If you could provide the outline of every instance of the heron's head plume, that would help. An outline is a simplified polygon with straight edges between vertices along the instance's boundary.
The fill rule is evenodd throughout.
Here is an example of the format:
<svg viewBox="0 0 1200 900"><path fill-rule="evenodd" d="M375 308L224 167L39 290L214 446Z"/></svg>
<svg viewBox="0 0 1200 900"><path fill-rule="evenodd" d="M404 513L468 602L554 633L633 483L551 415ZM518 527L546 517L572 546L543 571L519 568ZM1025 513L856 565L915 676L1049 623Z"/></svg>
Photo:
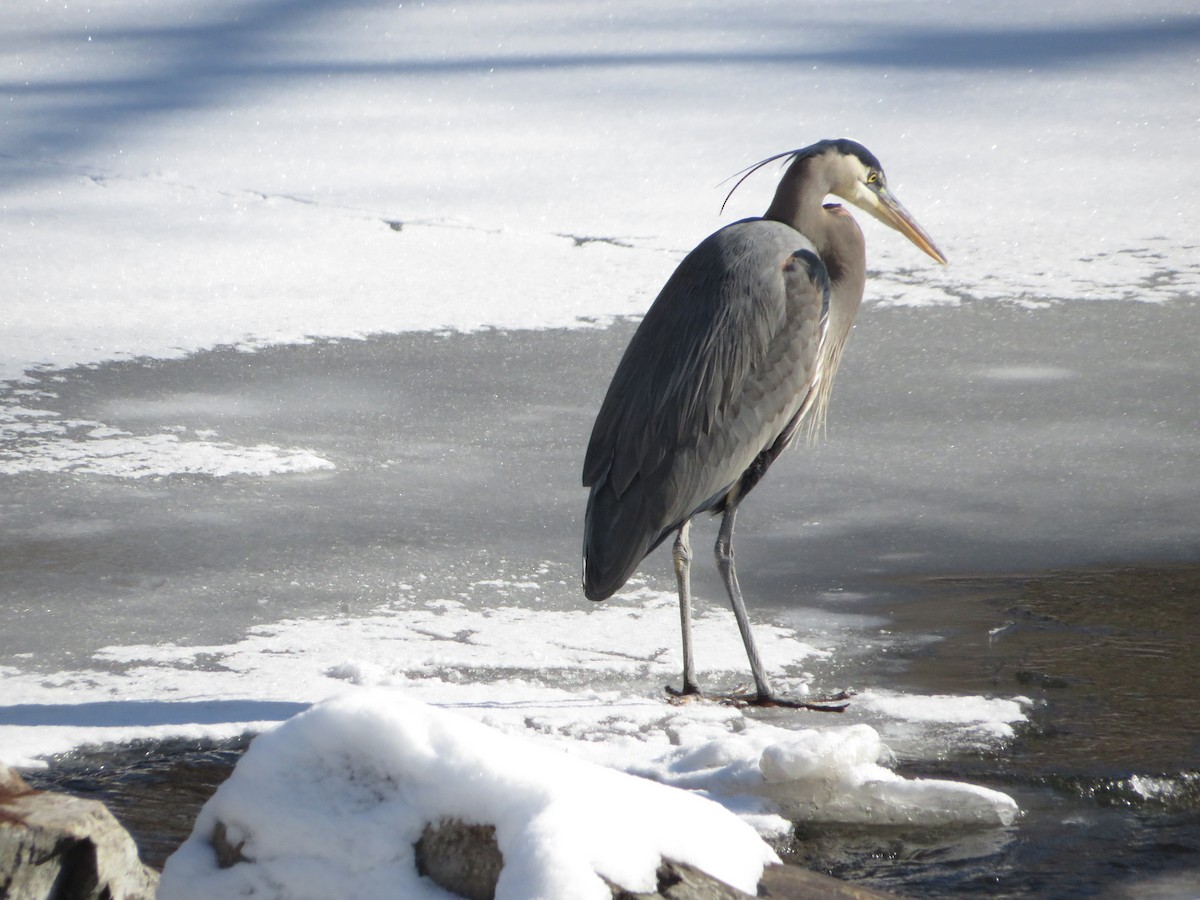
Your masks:
<svg viewBox="0 0 1200 900"><path fill-rule="evenodd" d="M762 160L736 173L725 180L722 185L735 178L738 179L726 196L721 207L722 212L734 193L750 176L771 163L782 159L789 165L801 160L813 159L829 154L834 154L838 157L855 158L861 160L863 166L881 169L879 162L868 149L850 139L827 139L797 150L785 151Z"/></svg>

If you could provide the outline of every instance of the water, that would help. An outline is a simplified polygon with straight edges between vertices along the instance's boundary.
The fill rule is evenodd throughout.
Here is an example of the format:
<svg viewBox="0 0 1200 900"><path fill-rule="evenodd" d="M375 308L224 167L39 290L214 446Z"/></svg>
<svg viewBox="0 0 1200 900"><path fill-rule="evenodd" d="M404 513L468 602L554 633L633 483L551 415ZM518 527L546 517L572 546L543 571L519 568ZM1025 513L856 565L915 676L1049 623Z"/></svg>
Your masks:
<svg viewBox="0 0 1200 900"><path fill-rule="evenodd" d="M1029 696L1034 702L1030 722L1001 753L917 760L900 753L900 770L916 776L952 777L989 785L1010 793L1022 807L1023 815L1011 828L967 834L923 831L805 828L790 851L794 861L914 896L1200 897L1200 700L1194 690L1200 676L1200 630L1194 611L1200 591L1198 565L1061 572L1035 576L949 578L909 585L912 593L888 608L890 626L906 633L935 633L942 639L901 653L892 685L902 689Z"/></svg>
<svg viewBox="0 0 1200 900"><path fill-rule="evenodd" d="M805 828L789 849L797 860L844 877L921 896L1200 896L1196 615L1200 468L1194 410L1200 306L1182 303L1167 307L1099 303L1030 311L976 304L953 310L864 310L836 389L827 442L783 457L739 515L739 565L750 605L764 615L787 615L798 603L861 622L844 628L835 683L1032 698L1032 724L998 752L939 752L936 733L898 730L885 736L903 772L971 780L1011 792L1026 813L1009 829L972 832ZM551 566L538 588L545 603L566 608L581 602L574 581L582 502L577 470L590 421L632 324L588 331L391 337L244 352L221 350L178 361L133 361L50 374L6 399L53 409L61 422L95 421L139 435L171 433L254 446L303 447L336 462L337 472L267 478L153 477L135 481L66 473L5 476L0 494L0 664L47 673L99 665L94 651L113 644L221 644L255 625L292 617L365 613L405 584L413 601L453 595L482 579ZM227 772L242 745L149 745L62 760L34 780L104 797L132 824L150 861L158 863L190 828L191 813ZM653 585L670 588L670 562L660 553L644 567ZM703 598L721 595L708 566L696 565L695 588ZM712 525L701 522L693 539L699 560Z"/></svg>
<svg viewBox="0 0 1200 900"><path fill-rule="evenodd" d="M249 741L248 737L218 745L208 741L159 743L76 753L55 761L51 768L22 773L32 788L62 791L104 803L136 840L142 862L160 871L167 858L190 833L197 813L219 785L229 776Z"/></svg>

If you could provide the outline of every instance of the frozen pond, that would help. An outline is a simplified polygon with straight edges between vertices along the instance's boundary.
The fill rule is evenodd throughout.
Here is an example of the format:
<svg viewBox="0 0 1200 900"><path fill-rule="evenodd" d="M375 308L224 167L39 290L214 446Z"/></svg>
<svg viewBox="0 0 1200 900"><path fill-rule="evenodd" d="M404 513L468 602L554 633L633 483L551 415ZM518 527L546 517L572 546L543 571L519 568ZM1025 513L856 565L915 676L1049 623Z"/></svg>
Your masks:
<svg viewBox="0 0 1200 900"><path fill-rule="evenodd" d="M462 597L487 605L490 583L510 593L517 581L557 608L580 605L576 572L584 491L577 486L581 455L600 398L632 325L612 329L397 336L276 348L252 354L217 350L184 360L120 363L44 376L20 402L44 434L11 434L0 463L6 469L1 564L11 602L0 612L1 664L50 670L86 663L97 649L111 644L228 643L255 623L366 610L401 593L414 600ZM1029 311L984 305L932 310L866 309L837 385L827 440L790 451L740 516L738 550L753 609L785 612L817 605L843 615L860 611L852 597L887 593L895 576L1028 572L1054 567L1194 559L1199 548L1200 462L1193 402L1200 307L1096 303ZM219 474L259 465L251 450L265 446L281 468L298 448L332 468L260 477ZM652 585L671 590L669 557L662 550L641 568ZM720 602L721 586L705 557L696 574L700 598ZM163 477L193 459L217 475ZM65 618L87 626L63 633Z"/></svg>

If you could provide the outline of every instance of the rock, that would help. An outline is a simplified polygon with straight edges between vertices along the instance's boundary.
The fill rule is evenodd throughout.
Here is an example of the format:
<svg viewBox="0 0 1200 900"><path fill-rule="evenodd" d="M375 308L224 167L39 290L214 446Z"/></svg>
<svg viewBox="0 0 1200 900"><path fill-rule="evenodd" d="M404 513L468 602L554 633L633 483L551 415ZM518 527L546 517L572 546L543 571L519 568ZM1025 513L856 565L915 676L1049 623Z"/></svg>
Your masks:
<svg viewBox="0 0 1200 900"><path fill-rule="evenodd" d="M656 872L657 888L654 893L634 893L609 882L614 900L691 900L752 900L751 896L717 879L690 865L665 859Z"/></svg>
<svg viewBox="0 0 1200 900"><path fill-rule="evenodd" d="M492 900L503 861L492 826L467 824L457 820L445 820L434 825L427 825L415 846L418 871L449 892L471 900ZM764 870L757 896L779 900L885 900L894 896L851 884L795 866L775 865ZM608 881L614 900L745 900L751 896L713 877L693 866L665 859L657 871L657 890L652 893L634 893Z"/></svg>
<svg viewBox="0 0 1200 900"><path fill-rule="evenodd" d="M31 790L24 780L16 770L0 763L0 802L10 796L27 792Z"/></svg>
<svg viewBox="0 0 1200 900"><path fill-rule="evenodd" d="M758 897L779 900L897 900L897 895L880 891L840 880L796 866L780 865L766 867L758 887Z"/></svg>
<svg viewBox="0 0 1200 900"><path fill-rule="evenodd" d="M229 840L226 827L223 822L218 821L214 827L210 840L215 852L219 868L226 869L246 860L242 853L245 842L240 842L235 845Z"/></svg>
<svg viewBox="0 0 1200 900"><path fill-rule="evenodd" d="M457 820L446 820L435 825L427 825L414 847L418 872L449 892L470 900L492 900L503 863L503 857L496 840L494 827L490 825L470 825Z"/></svg>
<svg viewBox="0 0 1200 900"><path fill-rule="evenodd" d="M102 803L54 793L32 790L15 771L0 763L0 897L18 900L153 900L159 875L140 862L134 841Z"/></svg>
<svg viewBox="0 0 1200 900"><path fill-rule="evenodd" d="M759 883L757 897L779 900L895 900L895 896L843 882L825 875L794 866L774 865L766 868ZM632 893L610 884L615 900L753 900L752 896L716 879L693 866L665 859L657 872L658 884L656 893Z"/></svg>

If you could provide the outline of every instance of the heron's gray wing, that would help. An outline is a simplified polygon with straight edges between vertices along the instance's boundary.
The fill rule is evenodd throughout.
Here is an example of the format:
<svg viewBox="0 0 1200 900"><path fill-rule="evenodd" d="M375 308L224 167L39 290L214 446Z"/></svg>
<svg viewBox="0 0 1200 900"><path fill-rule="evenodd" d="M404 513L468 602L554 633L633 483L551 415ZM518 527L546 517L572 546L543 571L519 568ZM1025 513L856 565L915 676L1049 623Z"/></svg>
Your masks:
<svg viewBox="0 0 1200 900"><path fill-rule="evenodd" d="M584 486L592 486L585 526L585 587L611 595L664 536L701 509L713 507L757 457L798 420L814 382L828 311L828 285L823 266L801 234L777 222L749 220L731 225L705 240L682 262L648 312L622 358L595 423L584 466Z"/></svg>

